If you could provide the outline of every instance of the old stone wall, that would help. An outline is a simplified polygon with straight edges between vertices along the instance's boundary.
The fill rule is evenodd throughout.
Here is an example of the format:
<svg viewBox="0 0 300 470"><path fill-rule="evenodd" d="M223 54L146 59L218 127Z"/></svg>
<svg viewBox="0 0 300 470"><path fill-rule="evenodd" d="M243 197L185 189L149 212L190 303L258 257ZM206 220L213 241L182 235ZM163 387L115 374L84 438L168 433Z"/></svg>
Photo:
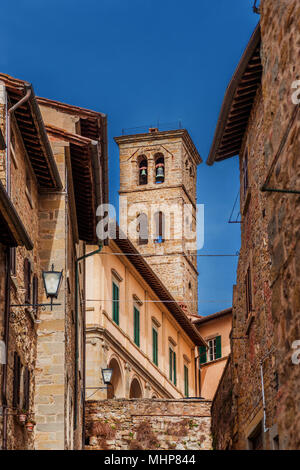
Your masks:
<svg viewBox="0 0 300 470"><path fill-rule="evenodd" d="M86 450L103 450L107 449L120 450L211 450L210 417L210 401L189 400L143 399L112 399L114 400L92 401L87 403L86 414L87 431L86 436Z"/></svg>
<svg viewBox="0 0 300 470"><path fill-rule="evenodd" d="M292 96L295 91L294 81L298 79L300 6L297 0L261 0L261 57L263 69L261 88L258 92L250 117L240 156L241 184L242 239L233 304L233 327L231 340L232 358L231 374L228 368L223 378L213 404L213 429L216 448L245 449L251 445L251 437L257 426L265 424L262 434L262 444L265 449L300 449L299 410L296 406L300 399L299 390L300 366L292 363L293 342L300 339L300 275L299 264L300 212L300 199L298 194L282 192L287 189L300 191L300 162L299 155L300 145L299 104L293 103ZM251 274L253 310L247 319L246 313L245 275L249 266ZM226 421L226 404L231 376L232 383L232 428L217 425ZM246 197L243 196L243 172L242 163L246 149L248 152L248 165L249 187ZM281 191L261 191L268 175L270 175L267 188ZM265 416L263 410L263 390L265 395ZM264 381L264 391L261 382L262 377Z"/></svg>
<svg viewBox="0 0 300 470"><path fill-rule="evenodd" d="M217 450L223 450L230 449L232 445L232 437L234 433L235 414L234 411L233 386L233 376L231 355L229 356L220 381L219 385L212 403L211 414L212 412L212 432L213 448Z"/></svg>
<svg viewBox="0 0 300 470"><path fill-rule="evenodd" d="M292 96L300 87L299 76L300 50L300 5L298 0L262 0L261 24L263 47L263 58L264 122L266 173L270 171L271 177L268 187L279 189L300 190L300 114L299 107L300 95L299 91L292 100ZM293 343L300 340L300 195L291 193L268 192L266 204L266 211L268 222L268 243L271 255L271 310L274 327L274 338L276 346L276 368L278 376L277 417L279 440L281 449L300 449L300 412L299 408L300 394L299 386L300 378L300 365L292 363Z"/></svg>

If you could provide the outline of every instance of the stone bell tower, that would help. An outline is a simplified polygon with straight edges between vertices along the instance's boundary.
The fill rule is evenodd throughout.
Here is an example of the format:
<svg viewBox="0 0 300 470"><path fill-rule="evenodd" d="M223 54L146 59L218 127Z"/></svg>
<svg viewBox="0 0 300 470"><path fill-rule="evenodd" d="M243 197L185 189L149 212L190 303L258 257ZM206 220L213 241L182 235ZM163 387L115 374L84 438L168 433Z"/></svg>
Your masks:
<svg viewBox="0 0 300 470"><path fill-rule="evenodd" d="M198 287L197 258L195 254L196 245L192 241L191 230L196 232L196 189L197 165L201 163L201 158L187 131L183 129L168 131L159 131L155 128L144 134L139 134L116 137L115 140L119 147L120 159L120 203L127 209L122 211L120 224L129 227L128 236L140 252L144 255L146 260L177 301L181 303L186 312L192 314L197 314Z"/></svg>

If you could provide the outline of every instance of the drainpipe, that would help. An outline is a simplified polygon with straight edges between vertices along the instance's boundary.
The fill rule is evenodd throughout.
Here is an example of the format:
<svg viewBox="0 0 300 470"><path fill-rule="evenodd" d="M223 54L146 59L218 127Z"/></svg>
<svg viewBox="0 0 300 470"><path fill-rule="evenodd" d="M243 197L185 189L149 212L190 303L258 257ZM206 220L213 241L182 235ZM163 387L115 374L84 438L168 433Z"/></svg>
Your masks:
<svg viewBox="0 0 300 470"><path fill-rule="evenodd" d="M11 260L10 253L10 249L11 248L7 247L6 254L6 270L5 293L5 301L4 324L4 340L6 348L6 358L5 363L3 366L2 396L3 410L3 438L2 449L5 450L7 449L7 423L8 417L7 413L8 409L7 398L7 375L8 367L9 335L9 323L10 301L10 285L11 281L10 278Z"/></svg>
<svg viewBox="0 0 300 470"><path fill-rule="evenodd" d="M78 346L79 334L79 306L78 297L79 277L78 273L79 267L79 262L100 253L102 249L102 244L99 244L99 248L92 252L84 255L76 259L75 266L75 371L74 394L74 431L77 427L78 423L78 382L79 360L79 350ZM82 447L84 446L85 438L85 377L85 339L86 335L85 328L85 315L84 313L83 328L83 337L84 341L83 360L84 367L83 376L83 390L84 394L83 407L83 416L82 423L83 421L82 438Z"/></svg>
<svg viewBox="0 0 300 470"><path fill-rule="evenodd" d="M11 155L10 157L11 151L11 117L15 110L17 109L29 99L32 91L31 85L29 83L25 83L25 88L27 91L24 97L16 103L8 110L7 119L7 168L6 172L7 180L6 186L7 188L7 192L10 197L11 191L11 170L10 165Z"/></svg>

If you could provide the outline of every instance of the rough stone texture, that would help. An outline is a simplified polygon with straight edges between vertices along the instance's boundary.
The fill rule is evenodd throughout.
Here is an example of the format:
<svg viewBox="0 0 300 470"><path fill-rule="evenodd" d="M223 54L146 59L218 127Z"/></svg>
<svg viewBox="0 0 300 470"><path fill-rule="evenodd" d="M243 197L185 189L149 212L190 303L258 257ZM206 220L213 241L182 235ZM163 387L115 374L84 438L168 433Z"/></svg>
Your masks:
<svg viewBox="0 0 300 470"><path fill-rule="evenodd" d="M261 20L262 42L261 56L263 68L262 86L257 94L244 139L240 157L241 185L242 189L242 157L247 146L248 151L249 197L247 206L241 196L242 232L241 248L233 304L233 326L231 342L232 364L225 372L213 403L213 423L214 443L216 448L245 449L248 445L248 438L254 426L263 421L262 388L261 383L260 360L263 364L264 387L266 402L266 429L263 438L263 446L267 449L276 448L274 438L278 436L280 449L300 449L299 388L300 366L291 364L292 342L300 339L300 280L299 257L300 219L300 197L294 194L270 192L261 192L261 187L275 158L279 155L268 187L283 189L300 189L300 166L299 151L300 147L299 116L292 121L295 106L292 102L292 83L298 79L300 8L299 2L292 0L261 0ZM247 321L245 313L245 273L250 264L252 272L253 313ZM229 420L227 406L230 381L232 385L232 414Z"/></svg>
<svg viewBox="0 0 300 470"><path fill-rule="evenodd" d="M300 449L300 411L299 407L300 395L299 387L300 377L300 365L293 364L291 357L294 351L292 347L293 342L300 339L300 196L294 194L274 193L267 195L267 211L269 242L271 257L271 282L272 296L271 300L272 320L274 324L274 339L276 346L276 368L278 375L279 389L277 399L277 420L280 447L284 449ZM299 71L300 55L300 3L295 0L282 0L278 1L264 0L262 4L262 15L261 22L263 42L263 58L264 72L263 76L264 106L265 146L271 150L264 155L269 169L279 149L283 146L273 172L269 187L300 190L300 113L298 104L298 113L295 119L291 120L296 105L292 103L291 95L296 91L292 86L293 82L300 79Z"/></svg>
<svg viewBox="0 0 300 470"><path fill-rule="evenodd" d="M87 426L86 441L86 450L103 450L107 449L116 450L205 450L211 449L210 421L210 401L189 400L131 399L113 399L115 400L94 401L88 402L86 410L86 422Z"/></svg>
<svg viewBox="0 0 300 470"><path fill-rule="evenodd" d="M140 135L136 140L134 136L124 136L118 140L120 151L120 196L127 199L126 203L128 212L128 226L141 213L145 213L148 218L148 229L149 239L148 244L142 245L138 243L138 233L129 233L129 237L137 247L142 254L147 256L147 261L178 302L182 303L186 299L190 299L187 308L190 313L197 313L198 286L197 273L197 257L193 256L194 250L188 247L188 238L184 231L185 218L184 213L184 205L191 205L190 223L195 231L196 210L197 161L182 135L175 136L171 133L164 133L163 139L157 137L159 133L153 133L149 141L149 134L144 140ZM161 210L165 216L165 226L166 234L164 243L155 243L155 231L154 214ZM165 181L160 184L155 184L155 159L158 154L164 156L165 168ZM143 154L148 160L148 183L144 185L138 185L139 164ZM178 223L174 221L174 209L172 209L176 204L180 209ZM133 204L142 204L137 210L130 212Z"/></svg>

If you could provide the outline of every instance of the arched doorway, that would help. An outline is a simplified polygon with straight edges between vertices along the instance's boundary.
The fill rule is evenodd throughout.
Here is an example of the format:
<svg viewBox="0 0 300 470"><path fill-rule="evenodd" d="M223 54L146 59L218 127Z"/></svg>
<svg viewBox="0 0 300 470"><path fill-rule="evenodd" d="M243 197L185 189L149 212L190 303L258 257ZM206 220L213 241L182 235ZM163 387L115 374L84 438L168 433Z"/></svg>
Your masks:
<svg viewBox="0 0 300 470"><path fill-rule="evenodd" d="M134 378L131 383L130 390L129 398L142 398L142 390L141 386L139 382L136 378Z"/></svg>
<svg viewBox="0 0 300 470"><path fill-rule="evenodd" d="M108 369L109 368L113 369L113 372L111 381L111 385L108 385L107 394L107 398L122 398L124 397L123 388L123 384L122 375L119 363L118 362L115 358L114 359L113 357L109 363Z"/></svg>

